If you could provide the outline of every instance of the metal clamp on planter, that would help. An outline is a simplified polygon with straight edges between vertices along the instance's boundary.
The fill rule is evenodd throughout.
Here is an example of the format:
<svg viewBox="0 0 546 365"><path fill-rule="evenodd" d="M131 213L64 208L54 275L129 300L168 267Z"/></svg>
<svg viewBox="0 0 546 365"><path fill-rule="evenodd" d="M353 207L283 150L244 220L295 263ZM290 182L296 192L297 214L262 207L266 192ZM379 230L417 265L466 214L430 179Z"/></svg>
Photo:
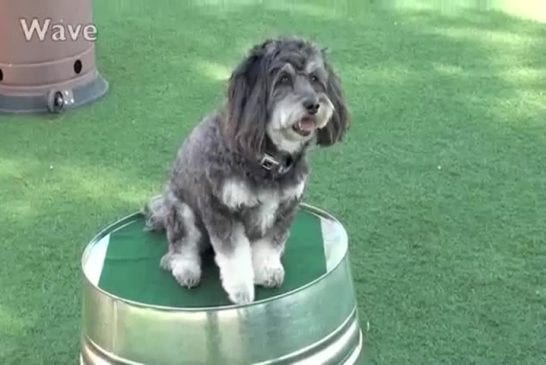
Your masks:
<svg viewBox="0 0 546 365"><path fill-rule="evenodd" d="M53 113L59 113L66 109L64 106L69 107L74 104L74 96L71 90L58 91L54 90L48 94L48 100L47 102L48 110Z"/></svg>

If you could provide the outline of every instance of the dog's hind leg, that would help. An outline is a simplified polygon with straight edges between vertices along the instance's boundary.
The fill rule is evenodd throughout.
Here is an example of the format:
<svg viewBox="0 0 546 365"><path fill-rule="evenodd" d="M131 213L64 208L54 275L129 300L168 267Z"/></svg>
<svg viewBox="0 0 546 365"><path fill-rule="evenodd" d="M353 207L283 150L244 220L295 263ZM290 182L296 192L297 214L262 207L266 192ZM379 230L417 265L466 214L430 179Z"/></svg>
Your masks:
<svg viewBox="0 0 546 365"><path fill-rule="evenodd" d="M166 200L166 206L167 212L165 220L165 227L169 244L169 251L163 257L160 264L162 268L171 272L180 285L190 288L198 285L201 277L201 266L200 247L201 233L199 229L196 225L195 215L191 208L185 203L176 198L173 194L169 194Z"/></svg>
<svg viewBox="0 0 546 365"><path fill-rule="evenodd" d="M166 208L166 202L163 196L159 195L151 199L144 207L142 212L145 217L145 224L146 230L153 231L159 231L165 229L165 223L166 215L168 212Z"/></svg>

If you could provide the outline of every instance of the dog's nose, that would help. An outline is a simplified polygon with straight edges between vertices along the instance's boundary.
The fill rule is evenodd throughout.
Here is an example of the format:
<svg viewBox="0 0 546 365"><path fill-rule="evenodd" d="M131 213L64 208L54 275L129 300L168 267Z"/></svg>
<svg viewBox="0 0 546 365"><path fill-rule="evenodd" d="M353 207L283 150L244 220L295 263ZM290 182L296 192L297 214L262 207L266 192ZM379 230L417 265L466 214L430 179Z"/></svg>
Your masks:
<svg viewBox="0 0 546 365"><path fill-rule="evenodd" d="M320 106L320 105L317 100L318 99L312 98L308 98L303 101L303 105L309 114L313 115L317 113Z"/></svg>

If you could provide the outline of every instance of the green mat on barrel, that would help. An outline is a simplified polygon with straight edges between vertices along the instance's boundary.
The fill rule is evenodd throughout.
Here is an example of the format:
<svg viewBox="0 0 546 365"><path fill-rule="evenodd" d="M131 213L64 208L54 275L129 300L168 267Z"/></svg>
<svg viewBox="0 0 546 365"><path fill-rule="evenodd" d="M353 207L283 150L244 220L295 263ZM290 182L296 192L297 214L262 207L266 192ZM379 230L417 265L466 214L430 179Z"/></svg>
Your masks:
<svg viewBox="0 0 546 365"><path fill-rule="evenodd" d="M107 240L106 252L98 285L102 289L119 297L147 304L177 307L196 307L225 305L230 304L220 282L218 269L211 254L204 257L202 280L198 287L191 289L184 288L178 284L169 272L162 270L159 266L160 259L168 249L165 234L144 231L144 219L139 215L131 222L109 233ZM282 287L273 289L256 287L256 299L260 300L290 291L308 283L326 272L326 267L321 225L321 218L305 210L301 210L293 224L283 260L286 274Z"/></svg>

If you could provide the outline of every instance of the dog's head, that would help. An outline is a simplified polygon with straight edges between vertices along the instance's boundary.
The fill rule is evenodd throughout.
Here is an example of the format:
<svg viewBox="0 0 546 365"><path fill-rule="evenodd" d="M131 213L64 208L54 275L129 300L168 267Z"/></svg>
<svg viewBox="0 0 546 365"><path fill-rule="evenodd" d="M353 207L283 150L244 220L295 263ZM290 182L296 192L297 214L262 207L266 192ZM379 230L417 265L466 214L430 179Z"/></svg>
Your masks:
<svg viewBox="0 0 546 365"><path fill-rule="evenodd" d="M291 153L295 153L314 138L318 145L326 146L339 142L344 135L348 126L348 113L339 79L326 59L324 52L309 42L299 39L287 39L269 40L253 48L248 56L234 71L229 81L227 112L225 131L229 139L234 142L237 148L249 155L264 152L267 136L279 150Z"/></svg>

